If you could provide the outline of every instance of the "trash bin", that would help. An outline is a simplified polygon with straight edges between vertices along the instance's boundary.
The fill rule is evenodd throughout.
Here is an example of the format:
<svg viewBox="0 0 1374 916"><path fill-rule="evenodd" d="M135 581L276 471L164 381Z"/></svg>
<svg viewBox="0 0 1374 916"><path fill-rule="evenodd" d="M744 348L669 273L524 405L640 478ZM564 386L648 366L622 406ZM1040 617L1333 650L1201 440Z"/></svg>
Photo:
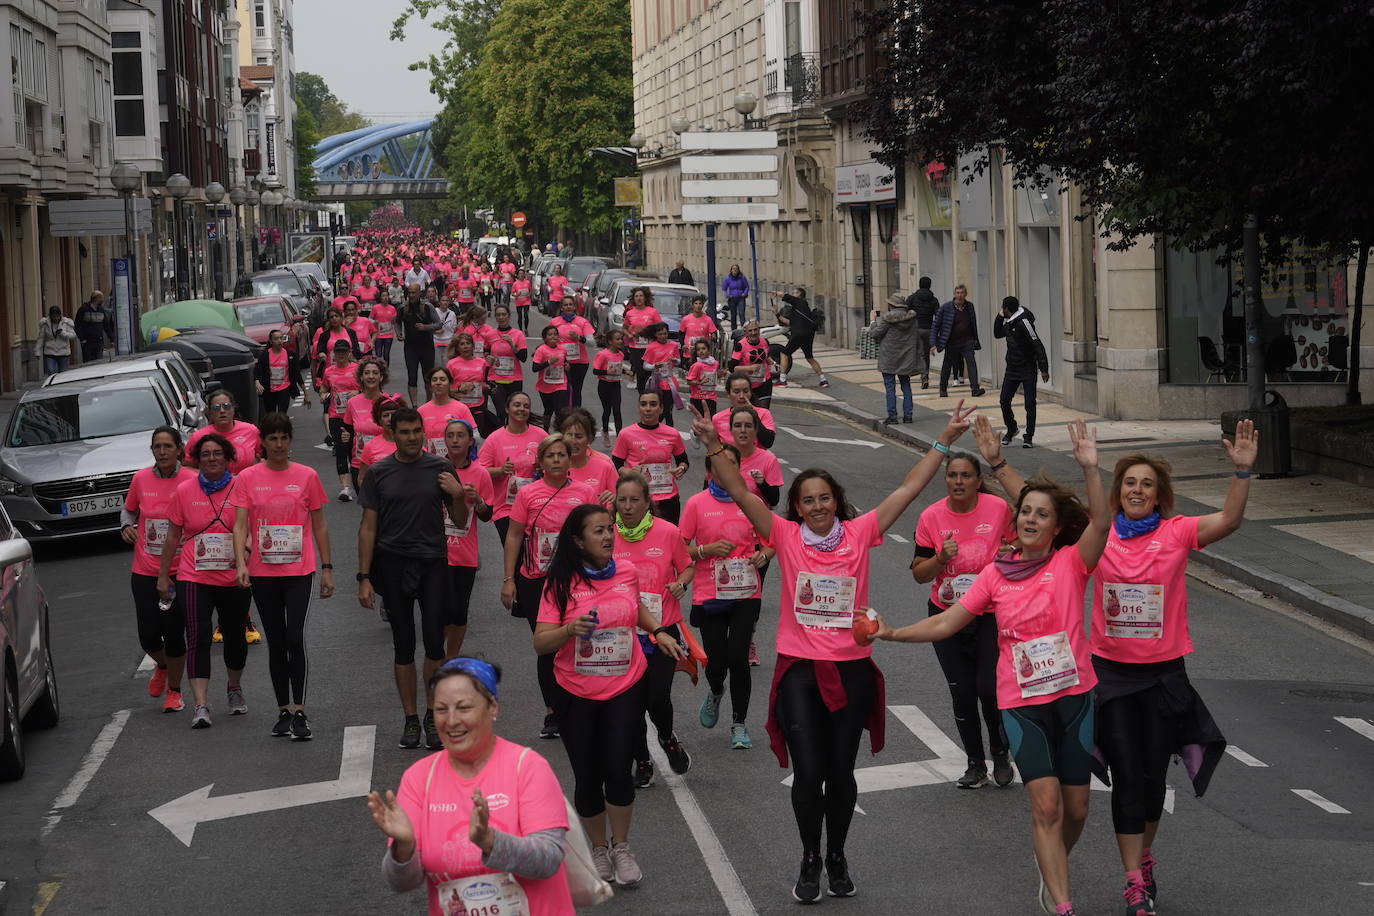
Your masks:
<svg viewBox="0 0 1374 916"><path fill-rule="evenodd" d="M192 371L198 375L203 386L208 386L213 380L213 362L203 349L186 337L178 335L161 341L149 344L145 349L149 351L173 351L179 353Z"/></svg>
<svg viewBox="0 0 1374 916"><path fill-rule="evenodd" d="M1291 474L1292 467L1291 456L1290 415L1286 401L1278 391L1268 390L1265 394L1264 405L1258 410L1248 410L1236 412L1239 419L1252 419L1259 434L1258 453L1254 470L1261 478L1283 477Z"/></svg>
<svg viewBox="0 0 1374 916"><path fill-rule="evenodd" d="M243 335L232 332L196 329L185 329L178 338L187 337L208 356L213 366L213 379L233 394L236 401L238 418L246 422L257 423L259 416L259 399L255 385L256 352L249 344L253 342Z"/></svg>

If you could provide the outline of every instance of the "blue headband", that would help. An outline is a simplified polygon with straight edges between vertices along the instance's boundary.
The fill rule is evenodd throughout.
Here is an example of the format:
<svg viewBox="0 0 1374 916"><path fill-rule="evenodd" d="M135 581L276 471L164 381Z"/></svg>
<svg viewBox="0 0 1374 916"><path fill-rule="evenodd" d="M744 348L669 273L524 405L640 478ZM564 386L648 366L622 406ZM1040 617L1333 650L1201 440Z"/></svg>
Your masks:
<svg viewBox="0 0 1374 916"><path fill-rule="evenodd" d="M498 687L498 675L496 669L486 661L468 657L456 657L442 664L440 670L457 671L475 678L495 700L499 700Z"/></svg>

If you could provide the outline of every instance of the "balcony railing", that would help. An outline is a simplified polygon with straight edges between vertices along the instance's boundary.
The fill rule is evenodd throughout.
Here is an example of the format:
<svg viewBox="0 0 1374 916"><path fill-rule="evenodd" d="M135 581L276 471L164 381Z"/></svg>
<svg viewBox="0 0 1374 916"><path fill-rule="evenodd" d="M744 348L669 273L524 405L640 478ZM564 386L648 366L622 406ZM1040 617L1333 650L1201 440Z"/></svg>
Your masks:
<svg viewBox="0 0 1374 916"><path fill-rule="evenodd" d="M804 106L814 102L817 97L820 79L819 55L813 52L790 55L784 61L785 86L791 91L793 104L799 106Z"/></svg>
<svg viewBox="0 0 1374 916"><path fill-rule="evenodd" d="M245 175L258 175L261 171L261 152L257 149L245 149L243 159L243 170Z"/></svg>

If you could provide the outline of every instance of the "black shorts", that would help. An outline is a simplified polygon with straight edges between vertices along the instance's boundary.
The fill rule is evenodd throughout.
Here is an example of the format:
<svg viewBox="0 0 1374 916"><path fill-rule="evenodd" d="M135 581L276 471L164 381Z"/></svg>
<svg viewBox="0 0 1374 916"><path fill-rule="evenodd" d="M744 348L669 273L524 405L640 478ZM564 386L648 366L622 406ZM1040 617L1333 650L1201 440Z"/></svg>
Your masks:
<svg viewBox="0 0 1374 916"><path fill-rule="evenodd" d="M1002 722L1010 749L1023 782L1027 783L1041 777L1056 777L1062 785L1075 786L1088 785L1092 775L1093 749L1095 742L1095 709L1092 691L1079 694L1062 696L1047 704L1015 707L1002 710Z"/></svg>
<svg viewBox="0 0 1374 916"><path fill-rule="evenodd" d="M813 350L814 338L814 334L809 333L802 335L792 334L783 350L784 353L790 356L800 349L806 359L814 359Z"/></svg>

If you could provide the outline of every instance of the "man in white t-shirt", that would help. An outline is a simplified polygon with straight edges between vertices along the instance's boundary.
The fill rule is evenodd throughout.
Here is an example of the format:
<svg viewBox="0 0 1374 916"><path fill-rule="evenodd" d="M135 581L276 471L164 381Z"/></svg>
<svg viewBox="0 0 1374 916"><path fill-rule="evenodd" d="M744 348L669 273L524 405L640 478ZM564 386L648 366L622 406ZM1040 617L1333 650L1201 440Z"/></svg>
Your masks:
<svg viewBox="0 0 1374 916"><path fill-rule="evenodd" d="M429 286L431 279L428 273L424 268L417 265L407 270L404 275L405 285L418 284L423 290Z"/></svg>

